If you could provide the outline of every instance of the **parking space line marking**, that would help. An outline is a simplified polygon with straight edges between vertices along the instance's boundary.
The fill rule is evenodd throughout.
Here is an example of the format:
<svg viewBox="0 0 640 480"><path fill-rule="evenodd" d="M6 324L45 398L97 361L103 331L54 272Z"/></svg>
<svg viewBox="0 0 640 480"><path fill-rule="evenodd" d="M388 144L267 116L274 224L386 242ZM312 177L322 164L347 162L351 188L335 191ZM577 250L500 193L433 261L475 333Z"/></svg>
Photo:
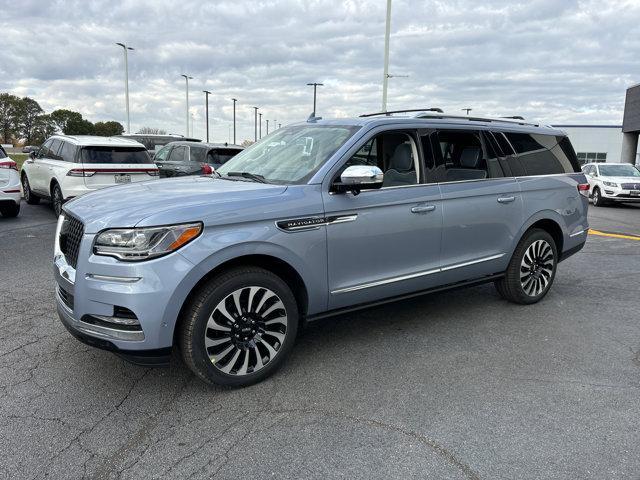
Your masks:
<svg viewBox="0 0 640 480"><path fill-rule="evenodd" d="M615 238L626 239L640 241L640 236L610 232L605 232L592 229L589 229L588 233L592 235L608 237Z"/></svg>

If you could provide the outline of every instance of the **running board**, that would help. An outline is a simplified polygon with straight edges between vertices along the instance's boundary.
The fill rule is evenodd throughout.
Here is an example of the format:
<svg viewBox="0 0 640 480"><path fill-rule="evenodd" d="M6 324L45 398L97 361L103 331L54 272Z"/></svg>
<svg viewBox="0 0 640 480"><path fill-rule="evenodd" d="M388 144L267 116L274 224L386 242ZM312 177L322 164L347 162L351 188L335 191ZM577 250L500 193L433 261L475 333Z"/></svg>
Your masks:
<svg viewBox="0 0 640 480"><path fill-rule="evenodd" d="M432 288L397 296L390 297L383 299L352 306L344 307L312 315L306 316L304 319L305 322L311 322L322 319L351 312L374 307L425 295L438 292L458 289L492 282L504 277L506 273L500 273L487 276L477 279L463 281Z"/></svg>

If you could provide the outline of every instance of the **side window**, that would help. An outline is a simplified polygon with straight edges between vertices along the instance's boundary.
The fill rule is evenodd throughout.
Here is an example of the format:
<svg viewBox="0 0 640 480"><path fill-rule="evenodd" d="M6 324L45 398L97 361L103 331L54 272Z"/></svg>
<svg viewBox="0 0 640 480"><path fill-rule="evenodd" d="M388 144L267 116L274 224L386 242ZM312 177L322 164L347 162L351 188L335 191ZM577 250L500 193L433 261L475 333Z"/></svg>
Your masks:
<svg viewBox="0 0 640 480"><path fill-rule="evenodd" d="M50 153L50 148L52 144L53 140L51 139L44 143L38 151L37 158L46 158L50 157L51 151Z"/></svg>
<svg viewBox="0 0 640 480"><path fill-rule="evenodd" d="M62 143L62 141L57 139L54 139L50 147L50 153L49 158L56 160L60 160L62 159L60 155L59 154L60 147Z"/></svg>
<svg viewBox="0 0 640 480"><path fill-rule="evenodd" d="M366 142L344 165L342 171L351 165L365 165L378 166L384 173L383 188L418 184L419 176L417 154L417 150L414 140L408 133L398 132L387 132L378 135Z"/></svg>
<svg viewBox="0 0 640 480"><path fill-rule="evenodd" d="M178 146L173 148L169 157L169 161L183 162L187 160L187 147L185 146Z"/></svg>
<svg viewBox="0 0 640 480"><path fill-rule="evenodd" d="M524 175L542 175L564 173L574 170L570 162L559 146L555 136L549 135L507 132L505 135L514 147L524 170Z"/></svg>
<svg viewBox="0 0 640 480"><path fill-rule="evenodd" d="M75 158L76 148L75 146L68 142L64 141L60 150L60 159L66 162L74 162Z"/></svg>
<svg viewBox="0 0 640 480"><path fill-rule="evenodd" d="M480 132L476 131L456 130L440 130L433 134L435 141L431 143L435 147L434 152L436 166L432 172L432 178L428 181L443 182L448 182L476 180L491 178L492 173L496 176L504 176L493 152L493 159L488 159L484 152ZM492 160L494 166L493 171L488 167L488 160Z"/></svg>
<svg viewBox="0 0 640 480"><path fill-rule="evenodd" d="M191 147L189 150L190 161L194 162L203 163L206 161L206 156L207 152L206 148L196 147Z"/></svg>
<svg viewBox="0 0 640 480"><path fill-rule="evenodd" d="M166 158L168 155L171 149L171 147L163 147L155 154L154 159L155 160L162 161L166 160Z"/></svg>

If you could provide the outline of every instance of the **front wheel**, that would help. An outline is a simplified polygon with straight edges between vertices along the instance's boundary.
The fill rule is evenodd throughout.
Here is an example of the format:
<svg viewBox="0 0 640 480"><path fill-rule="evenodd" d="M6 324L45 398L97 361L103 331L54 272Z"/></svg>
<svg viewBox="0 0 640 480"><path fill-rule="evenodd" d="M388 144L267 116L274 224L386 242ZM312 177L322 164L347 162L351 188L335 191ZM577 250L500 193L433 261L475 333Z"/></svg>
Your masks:
<svg viewBox="0 0 640 480"><path fill-rule="evenodd" d="M281 365L292 349L297 332L299 316L296 300L290 288L281 278L266 270L256 267L248 266L233 269L214 277L205 284L195 296L185 310L179 333L179 343L185 362L196 375L208 383L230 386L247 386L267 378Z"/></svg>
<svg viewBox="0 0 640 480"><path fill-rule="evenodd" d="M496 288L502 297L512 302L520 304L531 304L540 301L548 292L554 280L558 261L558 255L556 243L548 232L540 229L532 229L522 238L515 250L504 277L496 282Z"/></svg>
<svg viewBox="0 0 640 480"><path fill-rule="evenodd" d="M596 207L601 207L605 205L605 201L602 196L600 192L599 188L595 187L593 191L592 198L593 205Z"/></svg>

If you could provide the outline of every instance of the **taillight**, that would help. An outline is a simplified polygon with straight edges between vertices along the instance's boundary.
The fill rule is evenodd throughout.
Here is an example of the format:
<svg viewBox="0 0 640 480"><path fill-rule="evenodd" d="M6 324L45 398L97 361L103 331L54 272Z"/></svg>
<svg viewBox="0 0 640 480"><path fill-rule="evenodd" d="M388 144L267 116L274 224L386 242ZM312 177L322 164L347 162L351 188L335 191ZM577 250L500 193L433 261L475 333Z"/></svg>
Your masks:
<svg viewBox="0 0 640 480"><path fill-rule="evenodd" d="M67 174L67 176L78 177L90 177L94 175L95 175L96 171L94 170L88 170L80 168L75 168L77 169L71 169Z"/></svg>
<svg viewBox="0 0 640 480"><path fill-rule="evenodd" d="M0 168L8 169L12 169L18 171L17 165L15 161L9 160L10 161L6 161L0 162Z"/></svg>
<svg viewBox="0 0 640 480"><path fill-rule="evenodd" d="M589 188L590 188L588 183L584 183L586 184L578 184L577 186L578 192L582 195L586 197L588 197Z"/></svg>
<svg viewBox="0 0 640 480"><path fill-rule="evenodd" d="M202 174L205 175L209 175L213 173L213 169L210 165L206 164L202 164Z"/></svg>

